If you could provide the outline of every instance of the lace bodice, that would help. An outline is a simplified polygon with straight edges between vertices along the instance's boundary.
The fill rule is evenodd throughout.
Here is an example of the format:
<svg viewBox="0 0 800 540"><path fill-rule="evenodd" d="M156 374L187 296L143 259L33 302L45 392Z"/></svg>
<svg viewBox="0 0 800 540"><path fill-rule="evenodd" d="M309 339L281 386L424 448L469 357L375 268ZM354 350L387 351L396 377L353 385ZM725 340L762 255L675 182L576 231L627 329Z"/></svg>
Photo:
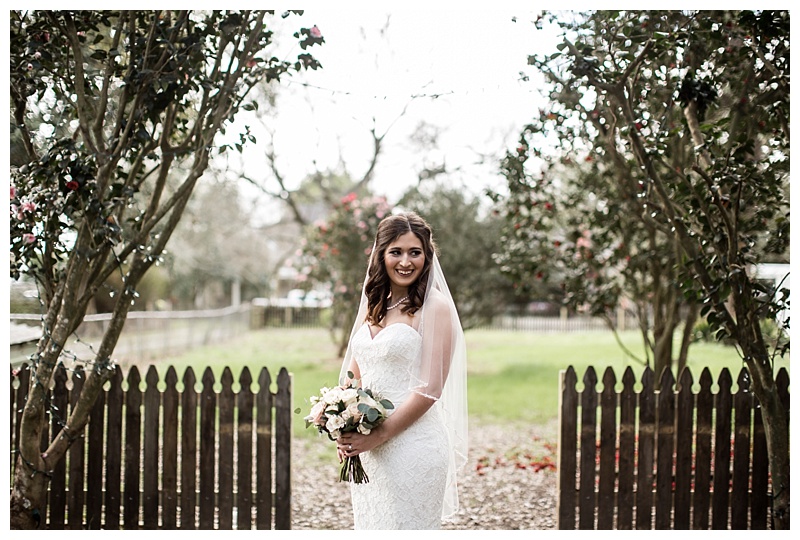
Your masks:
<svg viewBox="0 0 800 540"><path fill-rule="evenodd" d="M421 347L421 335L412 327L404 323L394 323L387 326L372 338L369 325L365 323L355 336L352 344L354 355L361 373L361 386L375 391L398 406L406 399L411 383L411 374L415 363L419 361L419 355Z"/></svg>

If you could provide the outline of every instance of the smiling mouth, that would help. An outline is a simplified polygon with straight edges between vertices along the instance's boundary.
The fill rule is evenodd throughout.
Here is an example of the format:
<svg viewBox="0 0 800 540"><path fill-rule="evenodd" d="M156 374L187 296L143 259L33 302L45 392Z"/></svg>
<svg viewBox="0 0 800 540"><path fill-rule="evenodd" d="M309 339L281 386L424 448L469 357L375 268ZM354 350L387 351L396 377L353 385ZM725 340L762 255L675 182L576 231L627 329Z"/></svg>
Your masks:
<svg viewBox="0 0 800 540"><path fill-rule="evenodd" d="M410 276L413 272L413 270L399 270L399 269L395 271L402 276L406 277Z"/></svg>

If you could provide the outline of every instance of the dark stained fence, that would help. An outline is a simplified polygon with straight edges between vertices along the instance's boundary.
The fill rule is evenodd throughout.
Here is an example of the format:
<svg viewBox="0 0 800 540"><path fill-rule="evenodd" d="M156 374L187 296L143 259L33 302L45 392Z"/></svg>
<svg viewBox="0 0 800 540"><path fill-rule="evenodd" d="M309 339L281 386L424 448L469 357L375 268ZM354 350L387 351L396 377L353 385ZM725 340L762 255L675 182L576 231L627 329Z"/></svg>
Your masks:
<svg viewBox="0 0 800 540"><path fill-rule="evenodd" d="M639 390L635 390L635 377L630 366L624 371L619 392L613 368L606 368L602 378L602 391L597 390L598 378L594 368L589 367L582 378L583 390L578 391L577 375L572 367L561 373L558 473L558 529L628 530L633 529L770 529L771 489L764 427L758 402L750 389L750 380L746 369L742 368L733 393L733 381L727 368L722 370L717 381L718 392L712 393L712 377L707 367L701 372L697 394L690 370L684 369L676 382L670 370L665 370L657 386L653 371L648 368L642 374ZM775 379L784 407L789 410L789 375L782 368Z"/></svg>
<svg viewBox="0 0 800 540"><path fill-rule="evenodd" d="M276 392L271 392L272 378L264 367L258 377L258 391L254 393L252 376L246 366L239 375L239 390L235 393L232 370L225 368L218 384L210 367L204 371L199 392L193 368L186 369L180 386L175 368L169 367L162 382L155 366L148 367L143 384L138 368L132 367L123 386L123 374L117 369L93 408L87 427L52 472L44 524L49 529L291 529L290 449L291 445L291 377L284 367L278 372ZM85 377L81 367L69 374L62 365L57 369L49 396L49 419L51 428L46 435L52 441L75 402ZM26 365L11 374L11 448L17 450L21 415L30 380L30 369ZM11 453L11 471L16 467L16 452Z"/></svg>

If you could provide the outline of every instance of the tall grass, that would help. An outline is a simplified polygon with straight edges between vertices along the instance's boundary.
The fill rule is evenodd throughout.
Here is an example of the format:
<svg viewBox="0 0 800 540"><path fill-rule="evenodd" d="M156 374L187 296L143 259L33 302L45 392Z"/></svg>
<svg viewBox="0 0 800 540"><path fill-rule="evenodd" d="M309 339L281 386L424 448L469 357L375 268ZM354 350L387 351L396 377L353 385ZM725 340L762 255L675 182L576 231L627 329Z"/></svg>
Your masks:
<svg viewBox="0 0 800 540"><path fill-rule="evenodd" d="M588 366L594 366L600 380L606 367L612 367L619 382L625 369L631 365L638 380L644 366L626 355L610 332L561 333L557 334L471 330L466 333L468 364L468 392L470 418L483 422L545 424L558 417L559 372L571 365L575 368L580 382ZM274 382L281 367L286 367L293 375L293 408L301 408L304 412L295 416L295 434L316 432L304 429L302 417L309 408L308 397L317 393L322 386L331 386L337 382L341 362L325 329L263 329L246 333L233 341L192 350L180 356L164 359L157 365L162 377L170 365L175 366L180 378L187 367L192 366L198 379L206 367L211 367L217 380L226 366L231 369L236 381L246 365L255 380L263 366L268 368ZM689 366L696 382L704 366L708 367L715 381L722 368L728 368L735 380L744 364L733 347L712 343L698 343L691 346ZM621 340L627 348L642 358L644 354L639 333L631 331L620 334ZM788 357L777 362L776 369L790 366Z"/></svg>

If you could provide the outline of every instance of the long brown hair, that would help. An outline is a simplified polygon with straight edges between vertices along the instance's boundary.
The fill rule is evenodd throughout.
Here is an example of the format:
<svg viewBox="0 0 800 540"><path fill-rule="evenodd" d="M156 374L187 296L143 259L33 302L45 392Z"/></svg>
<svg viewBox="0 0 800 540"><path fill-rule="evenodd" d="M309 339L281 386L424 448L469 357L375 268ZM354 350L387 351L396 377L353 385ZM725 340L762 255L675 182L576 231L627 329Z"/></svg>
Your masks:
<svg viewBox="0 0 800 540"><path fill-rule="evenodd" d="M377 326L386 316L388 303L387 298L391 290L391 282L385 268L384 260L387 247L401 236L409 232L414 233L422 243L425 260L423 268L419 278L408 287L408 301L401 309L402 313L414 314L422 307L428 279L434 255L437 251L430 225L422 218L413 212L392 215L383 219L379 224L375 240L375 245L370 257L370 262L367 280L365 287L365 294L367 298L367 312L366 321Z"/></svg>

